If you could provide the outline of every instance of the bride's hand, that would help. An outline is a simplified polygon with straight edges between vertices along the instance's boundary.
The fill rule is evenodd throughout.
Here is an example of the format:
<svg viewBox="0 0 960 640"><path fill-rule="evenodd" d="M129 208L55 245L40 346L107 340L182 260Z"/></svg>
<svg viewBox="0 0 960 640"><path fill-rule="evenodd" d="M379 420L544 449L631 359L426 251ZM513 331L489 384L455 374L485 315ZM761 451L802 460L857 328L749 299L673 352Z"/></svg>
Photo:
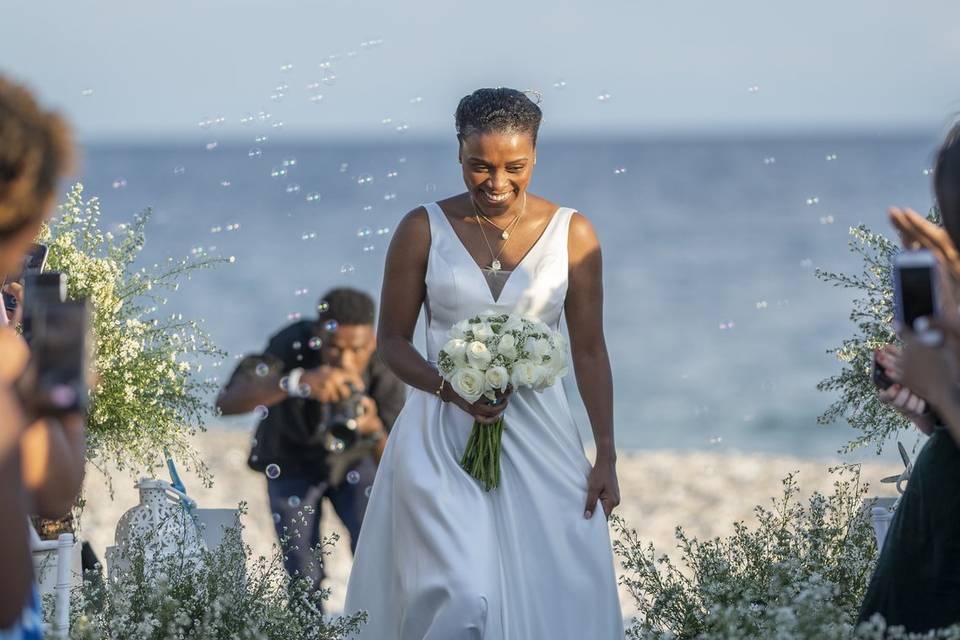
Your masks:
<svg viewBox="0 0 960 640"><path fill-rule="evenodd" d="M469 403L458 395L454 393L453 402L459 407L473 417L476 422L483 424L493 424L499 419L509 403L509 399L513 391L512 385L510 385L505 392L498 392L496 401L492 402L486 398L482 397L473 403Z"/></svg>
<svg viewBox="0 0 960 640"><path fill-rule="evenodd" d="M620 504L620 494L617 476L616 477L615 461L600 458L594 465L588 477L588 492L584 517L589 520L592 516L594 507L599 498L606 518L608 519L613 509Z"/></svg>

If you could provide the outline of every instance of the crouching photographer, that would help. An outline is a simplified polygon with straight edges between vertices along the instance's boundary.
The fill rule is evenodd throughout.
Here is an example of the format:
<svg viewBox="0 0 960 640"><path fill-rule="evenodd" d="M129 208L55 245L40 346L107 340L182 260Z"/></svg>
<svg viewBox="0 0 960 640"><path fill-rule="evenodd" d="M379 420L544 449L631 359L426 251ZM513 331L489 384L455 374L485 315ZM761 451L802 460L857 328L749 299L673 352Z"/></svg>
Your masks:
<svg viewBox="0 0 960 640"><path fill-rule="evenodd" d="M376 468L386 444L387 435L405 400L405 385L376 357L373 298L357 290L342 288L329 291L321 300L317 319L294 322L272 337L264 353L242 359L218 399L217 407L226 415L254 412L260 417L248 462L250 467L265 474L270 504L277 532L284 546L285 564L288 574L306 576L317 590L325 574L314 552L320 541L321 500L326 496L349 532L351 551L355 550Z"/></svg>
<svg viewBox="0 0 960 640"><path fill-rule="evenodd" d="M954 127L938 154L934 175L934 190L944 229L909 210L891 209L891 219L908 249L894 258L895 313L903 346L889 345L877 352L874 376L883 401L895 407L929 437L916 460L887 535L860 611L861 623L880 613L888 625L902 625L909 632L926 632L960 623L960 408L960 310L958 306L960 284L960 170L960 125Z"/></svg>
<svg viewBox="0 0 960 640"><path fill-rule="evenodd" d="M49 291L54 297L48 300L42 286L32 286L46 249L32 243L53 208L54 190L71 163L72 147L65 123L55 114L42 109L27 90L0 77L0 283L4 293L0 321L0 502L4 523L0 530L0 564L5 572L0 584L0 639L40 638L42 634L40 604L33 576L27 516L61 517L69 511L81 487L84 465L84 417L88 395L88 311L84 302L64 302L64 289L58 286ZM31 323L30 332L19 323ZM29 344L17 329L30 338Z"/></svg>

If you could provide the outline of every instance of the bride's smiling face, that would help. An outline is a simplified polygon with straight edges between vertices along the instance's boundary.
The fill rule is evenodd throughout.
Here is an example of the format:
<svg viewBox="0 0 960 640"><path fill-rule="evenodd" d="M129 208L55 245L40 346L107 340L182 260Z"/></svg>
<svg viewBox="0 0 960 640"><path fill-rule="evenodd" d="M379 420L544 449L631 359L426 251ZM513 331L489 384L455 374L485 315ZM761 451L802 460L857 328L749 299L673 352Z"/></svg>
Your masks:
<svg viewBox="0 0 960 640"><path fill-rule="evenodd" d="M472 198L485 214L492 216L504 213L520 200L530 181L536 156L535 146L532 136L526 133L476 132L462 138L460 146L460 160L465 184Z"/></svg>

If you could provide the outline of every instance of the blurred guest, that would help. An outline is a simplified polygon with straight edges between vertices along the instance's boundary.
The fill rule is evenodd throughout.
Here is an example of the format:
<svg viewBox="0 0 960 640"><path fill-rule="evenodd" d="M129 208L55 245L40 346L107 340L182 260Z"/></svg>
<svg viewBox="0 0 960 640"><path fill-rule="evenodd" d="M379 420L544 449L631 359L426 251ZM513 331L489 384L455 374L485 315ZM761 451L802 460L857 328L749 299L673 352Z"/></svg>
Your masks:
<svg viewBox="0 0 960 640"><path fill-rule="evenodd" d="M941 347L924 346L912 328L902 327L903 349L889 345L878 353L878 360L895 384L881 394L881 399L897 408L929 437L918 456L890 528L859 614L863 622L879 612L889 625L901 625L911 632L924 632L960 623L960 438L960 313L957 302L960 267L956 249L960 244L960 125L954 127L937 155L934 188L946 233L913 212L891 209L891 216L908 248L925 247L933 250L941 266L940 307L936 318L918 320L915 330L940 332L947 339Z"/></svg>
<svg viewBox="0 0 960 640"><path fill-rule="evenodd" d="M33 582L27 518L30 512L63 513L72 503L80 486L76 476L66 481L55 466L60 463L69 466L75 462L75 450L67 444L79 434L82 442L82 423L69 426L56 422L35 420L24 397L29 395L29 351L9 321L17 318L0 312L0 402L0 507L4 521L0 531L0 565L5 572L0 584L0 638L41 638L39 603ZM52 213L56 184L68 167L72 151L67 128L60 116L41 109L27 89L0 77L0 281L6 281L6 274L19 274L25 257L43 222ZM63 459L57 459L57 454L68 453ZM82 475L82 448L79 463Z"/></svg>
<svg viewBox="0 0 960 640"><path fill-rule="evenodd" d="M269 498L277 533L284 544L286 571L307 577L317 590L325 574L314 552L318 544L322 497L327 497L350 534L351 551L355 549L374 476L389 431L405 400L405 385L377 358L374 327L375 305L369 294L343 287L329 291L321 300L317 319L296 321L273 336L262 354L243 358L219 397L218 408L226 415L255 411L261 415L249 460L252 469L266 473Z"/></svg>

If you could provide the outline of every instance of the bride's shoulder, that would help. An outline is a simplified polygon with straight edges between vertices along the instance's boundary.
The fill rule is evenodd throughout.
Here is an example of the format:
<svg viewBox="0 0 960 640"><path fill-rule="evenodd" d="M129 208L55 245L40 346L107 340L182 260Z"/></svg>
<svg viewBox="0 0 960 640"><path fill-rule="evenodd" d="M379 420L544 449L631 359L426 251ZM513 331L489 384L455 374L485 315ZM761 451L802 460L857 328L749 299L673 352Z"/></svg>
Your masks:
<svg viewBox="0 0 960 640"><path fill-rule="evenodd" d="M401 247L406 251L415 251L419 248L429 249L431 235L429 215L424 206L419 206L405 214L396 227L391 244L395 244Z"/></svg>

